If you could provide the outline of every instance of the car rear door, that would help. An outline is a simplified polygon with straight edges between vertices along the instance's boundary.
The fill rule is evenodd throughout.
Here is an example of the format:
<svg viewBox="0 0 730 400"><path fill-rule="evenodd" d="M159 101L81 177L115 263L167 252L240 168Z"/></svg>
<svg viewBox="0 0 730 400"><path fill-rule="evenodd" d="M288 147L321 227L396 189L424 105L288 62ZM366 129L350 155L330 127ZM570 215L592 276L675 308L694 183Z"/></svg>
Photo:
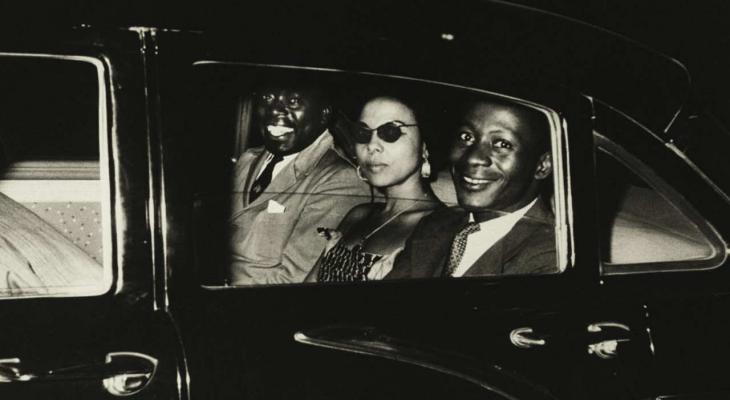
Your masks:
<svg viewBox="0 0 730 400"><path fill-rule="evenodd" d="M600 217L596 230L599 234L602 270L600 297L605 300L595 314L599 319L619 323L613 327L615 338L627 340L626 329L645 337L650 345L650 356L640 363L630 357L637 344L628 342L619 343L609 362L616 373L633 375L635 386L642 387L641 395L668 398L724 398L729 389L721 369L716 366L729 355L727 310L728 304L727 225L728 199L682 151L682 142L665 142L614 110L598 106L598 124L596 128L597 185L596 190ZM642 314L645 322L627 320L626 316Z"/></svg>
<svg viewBox="0 0 730 400"><path fill-rule="evenodd" d="M182 354L174 325L165 309L164 294L156 284L155 234L156 218L150 174L148 107L146 91L143 38L137 30L115 29L105 32L92 30L87 26L74 29L35 29L30 33L7 32L0 43L0 60L3 110L1 138L3 162L0 183L3 205L2 224L2 283L0 299L0 397L10 399L108 399L120 397L177 399L185 396L180 385L184 375Z"/></svg>
<svg viewBox="0 0 730 400"><path fill-rule="evenodd" d="M311 398L352 396L363 398L426 396L449 398L456 394L502 398L578 398L575 389L585 375L586 317L583 299L597 282L590 251L577 260L572 246L591 246L591 236L572 233L589 227L575 218L568 221L569 210L591 194L572 190L568 183L581 165L590 164L591 155L579 152L567 157L566 147L591 147L589 101L566 90L503 85L497 77L485 77L482 69L448 66L453 73L447 79L440 63L418 69L411 64L392 72L365 55L349 59L347 53L329 55L339 60L326 64L315 56L303 58L294 50L290 59L267 58L231 43L230 35L158 33L160 96L163 113L164 181L166 204L166 242L168 258L172 310L180 325L190 363L192 395L207 398L242 396L246 398ZM458 280L388 281L360 284L306 285L302 284L242 287L226 286L220 273L225 267L225 229L231 162L240 143L240 102L236 87L262 69L320 71L334 76L347 75L351 82L399 80L423 83L424 88L460 85L518 98L531 98L535 103L554 110L556 169L556 204L562 225L559 242L563 274L536 276L513 276ZM408 54L397 56L392 47L374 43L369 52L386 52L397 59L410 59ZM594 208L580 206L575 215L590 213Z"/></svg>

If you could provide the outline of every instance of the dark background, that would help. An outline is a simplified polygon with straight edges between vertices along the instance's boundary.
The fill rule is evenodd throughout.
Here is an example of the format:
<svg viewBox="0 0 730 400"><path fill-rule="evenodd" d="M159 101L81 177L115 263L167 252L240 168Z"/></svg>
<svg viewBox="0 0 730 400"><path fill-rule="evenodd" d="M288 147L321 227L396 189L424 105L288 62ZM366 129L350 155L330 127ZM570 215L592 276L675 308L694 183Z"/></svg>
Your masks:
<svg viewBox="0 0 730 400"><path fill-rule="evenodd" d="M292 1L272 0L251 1L241 0L228 2L220 0L189 2L170 0L137 0L97 1L83 0L61 1L44 1L4 2L0 4L0 30L31 31L50 25L86 24L93 25L127 25L201 29L219 25L245 25L264 16L274 17L295 15L302 25L321 30L328 25L334 31L347 24L347 20L370 20L373 30L386 30L393 25L408 26L409 21L403 17L393 18L382 10L395 4L408 15L422 13L424 2L430 3L435 0L388 1L382 0L361 1L305 0ZM715 115L726 127L730 126L730 77L730 22L730 2L721 0L515 0L505 2L540 9L602 27L641 42L682 62L690 71L699 101ZM469 4L470 0L455 0L461 4ZM445 4L451 5L452 1L440 0ZM271 26L272 33L277 30L277 26Z"/></svg>
<svg viewBox="0 0 730 400"><path fill-rule="evenodd" d="M511 2L545 10L593 24L626 36L645 44L680 61L689 69L699 99L726 127L730 126L730 26L730 2L717 0L674 0L670 1L648 0L637 1L625 0L594 0L590 1L544 0L515 0Z"/></svg>

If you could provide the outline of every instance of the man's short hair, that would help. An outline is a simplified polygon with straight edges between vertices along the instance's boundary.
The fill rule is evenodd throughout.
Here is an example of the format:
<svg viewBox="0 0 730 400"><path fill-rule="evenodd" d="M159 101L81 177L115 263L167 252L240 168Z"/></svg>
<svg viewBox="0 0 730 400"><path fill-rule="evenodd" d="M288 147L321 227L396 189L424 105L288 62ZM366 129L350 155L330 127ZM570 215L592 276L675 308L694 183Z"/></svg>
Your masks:
<svg viewBox="0 0 730 400"><path fill-rule="evenodd" d="M262 76L256 81L258 82L254 87L254 93L261 93L267 90L278 89L287 89L305 92L310 95L314 95L324 107L331 104L330 86L328 81L320 74L308 71L303 71L293 70L291 71L279 71Z"/></svg>

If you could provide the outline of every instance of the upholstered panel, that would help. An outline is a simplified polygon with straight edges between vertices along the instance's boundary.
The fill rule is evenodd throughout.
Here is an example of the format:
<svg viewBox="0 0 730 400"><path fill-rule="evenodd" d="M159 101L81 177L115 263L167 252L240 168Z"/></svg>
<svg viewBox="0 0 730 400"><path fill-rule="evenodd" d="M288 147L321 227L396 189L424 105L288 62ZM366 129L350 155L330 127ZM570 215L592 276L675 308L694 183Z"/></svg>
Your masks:
<svg viewBox="0 0 730 400"><path fill-rule="evenodd" d="M39 216L95 260L102 263L102 238L101 197L98 162L89 161L32 161L14 164L3 173L0 179L0 192L21 204Z"/></svg>
<svg viewBox="0 0 730 400"><path fill-rule="evenodd" d="M708 259L715 255L714 248L692 220L685 216L666 199L653 189L629 185L616 205L618 211L608 227L609 249L608 254L603 254L604 261L614 264L631 264L661 262L670 262Z"/></svg>
<svg viewBox="0 0 730 400"><path fill-rule="evenodd" d="M453 206L458 204L458 203L452 178L449 171L441 171L433 182L431 182L431 187L435 195L445 204L449 206Z"/></svg>
<svg viewBox="0 0 730 400"><path fill-rule="evenodd" d="M77 246L83 250L97 262L102 263L102 242L101 207L99 202L35 202L31 203L21 203L50 224Z"/></svg>

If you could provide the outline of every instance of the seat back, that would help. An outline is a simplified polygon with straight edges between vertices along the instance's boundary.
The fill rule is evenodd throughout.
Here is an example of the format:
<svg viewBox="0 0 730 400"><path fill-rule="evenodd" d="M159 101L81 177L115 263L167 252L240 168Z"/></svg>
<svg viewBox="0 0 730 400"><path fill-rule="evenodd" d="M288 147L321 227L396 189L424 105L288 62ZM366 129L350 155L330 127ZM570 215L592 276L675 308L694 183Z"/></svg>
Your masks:
<svg viewBox="0 0 730 400"><path fill-rule="evenodd" d="M28 208L65 236L73 243L98 262L102 263L101 197L99 175L99 163L95 161L24 161L10 164L0 176L0 192Z"/></svg>

